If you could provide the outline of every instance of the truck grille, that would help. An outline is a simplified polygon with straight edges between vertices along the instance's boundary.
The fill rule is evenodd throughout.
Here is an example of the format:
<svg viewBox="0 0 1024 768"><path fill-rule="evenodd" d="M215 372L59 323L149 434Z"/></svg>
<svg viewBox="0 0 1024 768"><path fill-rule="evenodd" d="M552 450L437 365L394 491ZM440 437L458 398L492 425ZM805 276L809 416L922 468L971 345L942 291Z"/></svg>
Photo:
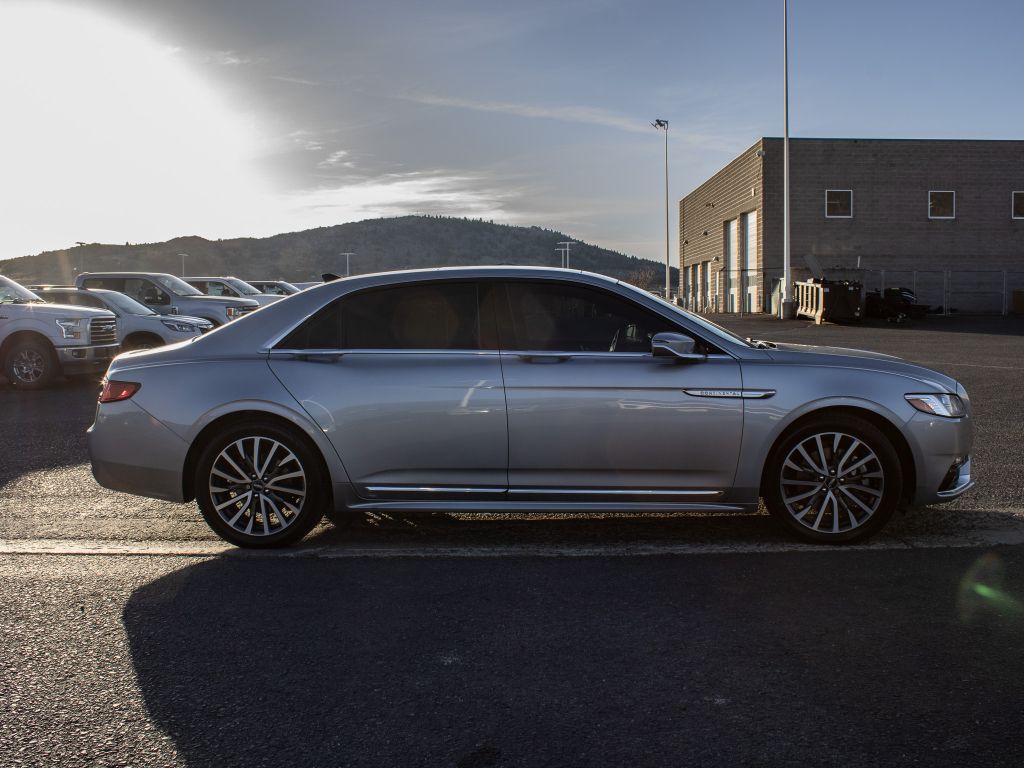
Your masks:
<svg viewBox="0 0 1024 768"><path fill-rule="evenodd" d="M115 344L117 341L117 333L116 320L112 318L94 318L90 320L90 342L95 345L110 344Z"/></svg>

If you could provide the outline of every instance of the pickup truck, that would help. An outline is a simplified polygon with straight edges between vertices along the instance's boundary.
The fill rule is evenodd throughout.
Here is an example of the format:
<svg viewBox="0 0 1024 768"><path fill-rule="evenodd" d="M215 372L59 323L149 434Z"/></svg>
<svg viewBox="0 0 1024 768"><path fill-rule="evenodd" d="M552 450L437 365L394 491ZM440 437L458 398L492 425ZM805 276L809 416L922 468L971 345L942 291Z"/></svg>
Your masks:
<svg viewBox="0 0 1024 768"><path fill-rule="evenodd" d="M111 311L71 306L49 304L13 280L0 275L0 364L3 376L16 388L37 389L45 386L60 374L102 373L119 350L116 318Z"/></svg>
<svg viewBox="0 0 1024 768"><path fill-rule="evenodd" d="M75 283L78 288L110 290L125 294L162 315L185 315L204 319L217 326L238 318L261 307L258 302L247 298L209 297L179 278L166 273L144 272L96 272L78 274Z"/></svg>

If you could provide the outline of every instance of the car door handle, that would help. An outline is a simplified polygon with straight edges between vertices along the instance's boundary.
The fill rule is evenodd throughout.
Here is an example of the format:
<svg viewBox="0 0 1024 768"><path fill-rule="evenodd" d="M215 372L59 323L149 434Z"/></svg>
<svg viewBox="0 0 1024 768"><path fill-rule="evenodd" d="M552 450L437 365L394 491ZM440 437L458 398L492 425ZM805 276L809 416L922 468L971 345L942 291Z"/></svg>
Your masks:
<svg viewBox="0 0 1024 768"><path fill-rule="evenodd" d="M550 364L557 363L567 362L573 356L570 354L543 354L521 353L517 356L525 362L530 363Z"/></svg>

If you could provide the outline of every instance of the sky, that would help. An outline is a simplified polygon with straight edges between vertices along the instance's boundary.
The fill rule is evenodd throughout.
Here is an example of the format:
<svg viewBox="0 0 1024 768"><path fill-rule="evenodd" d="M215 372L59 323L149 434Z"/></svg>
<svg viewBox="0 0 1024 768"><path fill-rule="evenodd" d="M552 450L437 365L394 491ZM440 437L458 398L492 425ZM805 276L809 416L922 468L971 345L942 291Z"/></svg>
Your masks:
<svg viewBox="0 0 1024 768"><path fill-rule="evenodd" d="M591 243L659 261L665 258L664 135L649 124L656 118L669 120L670 253L676 258L677 201L761 136L782 135L782 1L688 2L584 0L498 2L467 0L345 2L341 0L82 0L72 2L0 0L0 260L90 242L154 242L185 234L211 237L261 236L376 217L424 212L554 228ZM1024 116L1017 39L1024 24L1024 2L790 0L790 125L795 137L1019 138Z"/></svg>

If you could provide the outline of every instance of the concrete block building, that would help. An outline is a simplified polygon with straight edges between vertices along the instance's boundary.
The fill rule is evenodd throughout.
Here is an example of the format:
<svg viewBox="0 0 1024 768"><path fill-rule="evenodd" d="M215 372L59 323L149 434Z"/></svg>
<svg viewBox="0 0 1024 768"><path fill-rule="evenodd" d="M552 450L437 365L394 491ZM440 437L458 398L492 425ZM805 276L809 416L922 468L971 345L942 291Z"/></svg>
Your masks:
<svg viewBox="0 0 1024 768"><path fill-rule="evenodd" d="M1024 141L946 140L813 139L790 139L791 263L795 280L810 277L805 256L810 255L830 273L861 277L868 288L913 286L926 304L948 302L963 311L1000 311L1014 289L1024 289ZM762 138L679 202L680 295L686 305L704 312L770 312L781 281L783 249L783 139Z"/></svg>

